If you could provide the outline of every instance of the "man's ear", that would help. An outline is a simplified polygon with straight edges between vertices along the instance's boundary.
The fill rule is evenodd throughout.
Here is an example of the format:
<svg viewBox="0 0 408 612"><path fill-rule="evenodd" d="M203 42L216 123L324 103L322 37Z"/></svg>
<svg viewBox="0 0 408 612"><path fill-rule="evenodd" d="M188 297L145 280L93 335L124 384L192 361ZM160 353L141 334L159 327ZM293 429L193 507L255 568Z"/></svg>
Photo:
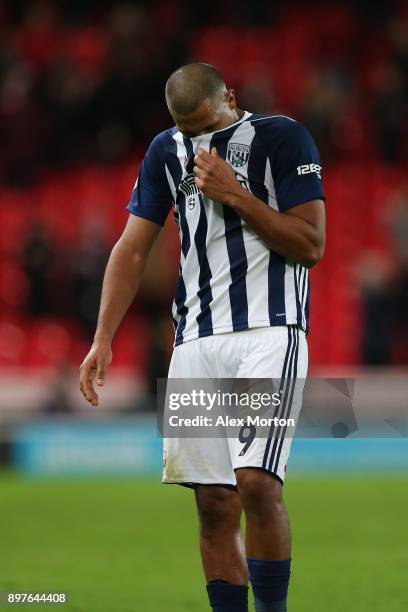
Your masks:
<svg viewBox="0 0 408 612"><path fill-rule="evenodd" d="M231 109L235 109L236 107L236 102L235 93L234 89L228 89L225 94L226 100L228 104Z"/></svg>

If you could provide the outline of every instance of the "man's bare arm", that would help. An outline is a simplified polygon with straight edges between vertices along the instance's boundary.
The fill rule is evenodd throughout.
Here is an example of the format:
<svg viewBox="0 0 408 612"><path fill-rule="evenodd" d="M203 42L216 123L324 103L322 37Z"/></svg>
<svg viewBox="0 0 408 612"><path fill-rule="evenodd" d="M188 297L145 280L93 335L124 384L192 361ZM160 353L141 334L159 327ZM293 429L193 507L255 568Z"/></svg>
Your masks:
<svg viewBox="0 0 408 612"><path fill-rule="evenodd" d="M132 302L138 289L149 253L161 229L159 225L134 215L130 215L123 234L112 250L105 272L97 327L92 347L82 364L80 370L80 389L87 400L94 406L98 405L98 397L93 383L96 378L96 385L103 386L106 370L112 359L111 343L115 333Z"/></svg>
<svg viewBox="0 0 408 612"><path fill-rule="evenodd" d="M322 200L313 200L297 206L283 213L266 206L263 202L241 187L242 192L231 198L230 205L248 224L265 243L275 252L309 268L313 267L322 257L325 245L325 208Z"/></svg>

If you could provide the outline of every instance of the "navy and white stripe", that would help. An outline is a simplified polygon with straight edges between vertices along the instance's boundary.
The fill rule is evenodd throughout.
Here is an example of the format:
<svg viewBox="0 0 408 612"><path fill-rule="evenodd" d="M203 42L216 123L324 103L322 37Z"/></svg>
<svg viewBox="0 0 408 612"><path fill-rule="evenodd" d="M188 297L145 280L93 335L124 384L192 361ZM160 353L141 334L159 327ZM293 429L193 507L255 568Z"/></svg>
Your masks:
<svg viewBox="0 0 408 612"><path fill-rule="evenodd" d="M181 244L180 277L173 308L173 319L176 329L176 345L192 339L215 334L273 325L295 325L307 331L309 302L309 280L306 268L288 260L271 250L241 218L229 207L209 199L196 188L193 175L194 156L200 147L209 151L215 145L219 155L230 163L240 183L268 206L278 211L283 211L309 200L324 198L320 179L316 173L302 174L297 170L301 165L320 164L318 152L310 136L303 126L290 118L280 116L267 117L245 113L240 121L222 130L194 138L186 138L175 128L159 134L151 144L142 165L128 208L132 213L163 225L171 206L178 226Z"/></svg>
<svg viewBox="0 0 408 612"><path fill-rule="evenodd" d="M279 390L280 402L275 411L274 416L280 419L290 419L297 377L299 346L299 329L295 326L288 326L288 342L283 367ZM262 464L262 468L277 474L283 443L285 437L286 427L279 426L276 428L272 428L266 443L264 455Z"/></svg>

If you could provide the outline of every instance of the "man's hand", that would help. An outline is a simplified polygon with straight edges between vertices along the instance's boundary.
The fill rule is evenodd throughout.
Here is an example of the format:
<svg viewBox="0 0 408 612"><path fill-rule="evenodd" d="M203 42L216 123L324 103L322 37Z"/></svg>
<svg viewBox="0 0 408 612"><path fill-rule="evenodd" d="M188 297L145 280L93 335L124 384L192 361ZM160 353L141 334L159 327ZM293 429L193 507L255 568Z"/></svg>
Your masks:
<svg viewBox="0 0 408 612"><path fill-rule="evenodd" d="M230 197L243 189L237 180L233 170L227 162L218 156L217 150L214 146L210 153L205 150L200 148L194 159L195 165L193 170L196 176L195 182L201 191L212 200L227 204Z"/></svg>
<svg viewBox="0 0 408 612"><path fill-rule="evenodd" d="M94 379L98 386L104 386L106 371L112 360L112 353L110 344L105 343L103 344L99 343L93 345L90 351L84 360L80 367L80 389L85 398L94 406L99 405L99 399L94 387Z"/></svg>

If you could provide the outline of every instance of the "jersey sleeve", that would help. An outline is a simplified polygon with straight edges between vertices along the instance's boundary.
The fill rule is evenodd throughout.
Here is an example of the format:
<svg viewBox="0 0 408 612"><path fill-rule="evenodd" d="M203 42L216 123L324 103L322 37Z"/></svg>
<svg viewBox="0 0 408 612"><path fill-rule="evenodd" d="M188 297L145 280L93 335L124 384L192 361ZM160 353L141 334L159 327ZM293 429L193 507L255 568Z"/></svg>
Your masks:
<svg viewBox="0 0 408 612"><path fill-rule="evenodd" d="M163 225L172 206L173 200L166 174L163 146L159 135L151 143L140 167L139 174L135 184L127 210L134 215L147 219L158 224Z"/></svg>
<svg viewBox="0 0 408 612"><path fill-rule="evenodd" d="M322 184L320 158L318 150L310 134L302 124L294 121L283 131L280 142L271 160L271 167L278 207L280 211L285 211L293 207L314 199L325 199Z"/></svg>

